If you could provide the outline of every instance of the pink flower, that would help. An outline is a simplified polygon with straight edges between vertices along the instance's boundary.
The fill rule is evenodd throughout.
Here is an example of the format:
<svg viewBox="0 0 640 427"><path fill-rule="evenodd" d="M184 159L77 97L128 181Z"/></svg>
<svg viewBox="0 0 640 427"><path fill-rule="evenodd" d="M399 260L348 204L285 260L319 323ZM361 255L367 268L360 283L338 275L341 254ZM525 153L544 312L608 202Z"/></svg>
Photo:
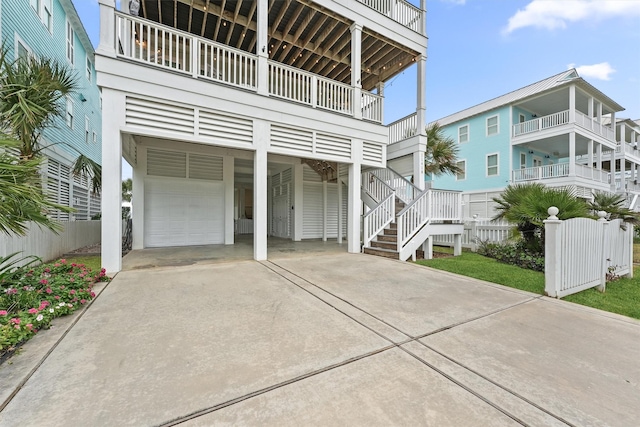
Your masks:
<svg viewBox="0 0 640 427"><path fill-rule="evenodd" d="M62 290L66 288L64 287L66 286L62 285L58 288Z"/></svg>
<svg viewBox="0 0 640 427"><path fill-rule="evenodd" d="M52 293L52 289L48 287L48 289L47 287L45 291L47 294L51 294Z"/></svg>
<svg viewBox="0 0 640 427"><path fill-rule="evenodd" d="M96 294L92 291L90 293L91 298L95 298Z"/></svg>
<svg viewBox="0 0 640 427"><path fill-rule="evenodd" d="M101 273L106 273L106 269L105 268L101 268Z"/></svg>
<svg viewBox="0 0 640 427"><path fill-rule="evenodd" d="M77 296L76 298L75 296L72 300L72 302L77 302L78 300Z"/></svg>
<svg viewBox="0 0 640 427"><path fill-rule="evenodd" d="M72 290L69 291L70 296L71 295L73 295L77 292L76 291L72 289Z"/></svg>
<svg viewBox="0 0 640 427"><path fill-rule="evenodd" d="M22 321L18 318L13 318L9 321L12 323L16 325L19 325L21 322Z"/></svg>
<svg viewBox="0 0 640 427"><path fill-rule="evenodd" d="M82 304L84 304L88 301L85 299L81 299L80 302Z"/></svg>
<svg viewBox="0 0 640 427"><path fill-rule="evenodd" d="M29 287L27 286L23 286L23 290L28 291L29 289Z"/></svg>
<svg viewBox="0 0 640 427"><path fill-rule="evenodd" d="M20 326L18 325L14 325L14 328L19 330L20 328Z"/></svg>
<svg viewBox="0 0 640 427"><path fill-rule="evenodd" d="M43 270L45 273L49 273L51 271L50 268L46 267L48 268L46 268Z"/></svg>
<svg viewBox="0 0 640 427"><path fill-rule="evenodd" d="M26 324L26 328L30 331L32 331L33 326L30 322L29 324Z"/></svg>
<svg viewBox="0 0 640 427"><path fill-rule="evenodd" d="M54 267L59 267L62 265L58 263L56 263L55 262Z"/></svg>
<svg viewBox="0 0 640 427"><path fill-rule="evenodd" d="M30 308L28 311L29 314L36 314L38 313L38 309L34 308Z"/></svg>
<svg viewBox="0 0 640 427"><path fill-rule="evenodd" d="M81 278L85 277L86 273L82 273L78 276Z"/></svg>
<svg viewBox="0 0 640 427"><path fill-rule="evenodd" d="M50 305L49 301L43 300L45 301L41 301L41 307L43 307L43 308L48 306Z"/></svg>
<svg viewBox="0 0 640 427"><path fill-rule="evenodd" d="M60 298L60 296L54 296L54 299L59 300Z"/></svg>
<svg viewBox="0 0 640 427"><path fill-rule="evenodd" d="M73 278L69 278L69 282L73 283L74 281L75 283L75 279Z"/></svg>
<svg viewBox="0 0 640 427"><path fill-rule="evenodd" d="M13 288L10 288L5 291L7 295L17 294L17 289Z"/></svg>
<svg viewBox="0 0 640 427"><path fill-rule="evenodd" d="M39 281L41 282L40 283L44 285L48 284L48 280L47 279L43 279Z"/></svg>
<svg viewBox="0 0 640 427"><path fill-rule="evenodd" d="M0 310L0 316L5 316L9 313L8 312L7 310Z"/></svg>
<svg viewBox="0 0 640 427"><path fill-rule="evenodd" d="M60 262L62 264L66 264L67 260L66 262L66 259L61 259Z"/></svg>
<svg viewBox="0 0 640 427"><path fill-rule="evenodd" d="M72 263L71 265L72 267L76 267L78 265L76 263Z"/></svg>

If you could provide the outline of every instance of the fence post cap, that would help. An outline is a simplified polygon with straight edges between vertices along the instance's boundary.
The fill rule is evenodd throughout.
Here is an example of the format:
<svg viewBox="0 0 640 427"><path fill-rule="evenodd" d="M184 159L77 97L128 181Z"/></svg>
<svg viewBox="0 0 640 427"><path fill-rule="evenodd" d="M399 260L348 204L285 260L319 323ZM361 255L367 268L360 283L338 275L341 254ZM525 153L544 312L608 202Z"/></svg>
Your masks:
<svg viewBox="0 0 640 427"><path fill-rule="evenodd" d="M558 220L557 214L559 213L559 209L557 207L553 206L550 206L547 211L549 215L550 215L548 219L551 220Z"/></svg>
<svg viewBox="0 0 640 427"><path fill-rule="evenodd" d="M599 221L606 221L607 212L602 210L597 212L598 220Z"/></svg>
<svg viewBox="0 0 640 427"><path fill-rule="evenodd" d="M478 214L474 214L473 217L474 220L477 220L478 216Z"/></svg>

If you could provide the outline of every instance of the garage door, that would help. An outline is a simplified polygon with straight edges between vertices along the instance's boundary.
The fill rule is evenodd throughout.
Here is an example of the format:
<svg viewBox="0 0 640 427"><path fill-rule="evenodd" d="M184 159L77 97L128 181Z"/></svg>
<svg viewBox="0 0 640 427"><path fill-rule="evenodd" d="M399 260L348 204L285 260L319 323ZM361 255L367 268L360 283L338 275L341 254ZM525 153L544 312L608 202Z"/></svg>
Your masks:
<svg viewBox="0 0 640 427"><path fill-rule="evenodd" d="M185 179L157 178L148 177L145 181L144 240L147 247L185 246L224 243L224 184L219 181L206 181Z"/></svg>

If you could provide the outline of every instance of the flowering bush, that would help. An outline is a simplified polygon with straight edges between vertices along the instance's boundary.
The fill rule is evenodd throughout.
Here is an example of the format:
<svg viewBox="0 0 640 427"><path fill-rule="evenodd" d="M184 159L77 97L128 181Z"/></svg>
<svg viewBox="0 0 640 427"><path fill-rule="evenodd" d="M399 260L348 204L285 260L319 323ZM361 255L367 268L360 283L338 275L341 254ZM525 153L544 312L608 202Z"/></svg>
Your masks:
<svg viewBox="0 0 640 427"><path fill-rule="evenodd" d="M64 258L54 263L40 265L35 267L27 266L17 268L10 272L5 272L0 279L0 356L13 350L17 344L29 339L40 330L49 327L51 320L57 317L71 313L88 302L95 297L92 287L95 282L109 280L103 268L98 274L93 272L83 264L68 263Z"/></svg>

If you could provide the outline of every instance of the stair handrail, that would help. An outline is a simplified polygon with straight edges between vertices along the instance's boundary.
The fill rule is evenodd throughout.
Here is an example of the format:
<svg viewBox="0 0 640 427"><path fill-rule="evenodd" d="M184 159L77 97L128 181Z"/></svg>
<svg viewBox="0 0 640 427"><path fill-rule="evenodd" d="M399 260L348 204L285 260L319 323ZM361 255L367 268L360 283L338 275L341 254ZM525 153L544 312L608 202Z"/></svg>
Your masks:
<svg viewBox="0 0 640 427"><path fill-rule="evenodd" d="M393 188L397 196L403 203L408 204L418 197L424 191L419 189L416 185L391 168L387 167L387 168L376 169L370 172L384 181L391 187Z"/></svg>
<svg viewBox="0 0 640 427"><path fill-rule="evenodd" d="M394 189L376 175L370 172L361 173L362 186L366 193L377 203L381 203L390 193L394 193Z"/></svg>
<svg viewBox="0 0 640 427"><path fill-rule="evenodd" d="M394 220L395 194L391 192L374 208L372 209L363 216L363 247L368 247L371 241Z"/></svg>
<svg viewBox="0 0 640 427"><path fill-rule="evenodd" d="M397 233L397 251L400 252L406 243L410 241L413 236L425 225L430 222L431 212L431 206L432 190L427 190L422 193L396 215Z"/></svg>

